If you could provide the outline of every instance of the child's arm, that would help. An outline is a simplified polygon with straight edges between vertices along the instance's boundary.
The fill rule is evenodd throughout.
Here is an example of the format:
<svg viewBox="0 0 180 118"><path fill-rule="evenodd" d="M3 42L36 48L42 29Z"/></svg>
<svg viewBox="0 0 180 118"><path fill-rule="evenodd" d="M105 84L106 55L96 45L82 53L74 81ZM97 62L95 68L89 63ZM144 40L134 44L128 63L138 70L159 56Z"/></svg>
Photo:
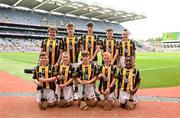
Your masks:
<svg viewBox="0 0 180 118"><path fill-rule="evenodd" d="M140 79L141 81L140 75L138 69L137 72L135 80L135 85L134 90L133 88L130 92L131 95L134 95L137 91L140 85Z"/></svg>
<svg viewBox="0 0 180 118"><path fill-rule="evenodd" d="M84 84L84 82L79 78L77 78L77 79L80 84Z"/></svg>
<svg viewBox="0 0 180 118"><path fill-rule="evenodd" d="M96 77L94 77L94 78L88 81L87 80L87 84L89 84L93 83L96 79Z"/></svg>
<svg viewBox="0 0 180 118"><path fill-rule="evenodd" d="M67 86L73 82L73 78L72 77L69 81L64 84L60 84L60 86L59 84L60 88L66 87Z"/></svg>
<svg viewBox="0 0 180 118"><path fill-rule="evenodd" d="M56 80L56 76L54 76L50 78L39 78L39 81L42 82L51 82Z"/></svg>
<svg viewBox="0 0 180 118"><path fill-rule="evenodd" d="M38 81L38 77L37 68L36 68L33 74L33 82L38 86L42 86L42 83Z"/></svg>

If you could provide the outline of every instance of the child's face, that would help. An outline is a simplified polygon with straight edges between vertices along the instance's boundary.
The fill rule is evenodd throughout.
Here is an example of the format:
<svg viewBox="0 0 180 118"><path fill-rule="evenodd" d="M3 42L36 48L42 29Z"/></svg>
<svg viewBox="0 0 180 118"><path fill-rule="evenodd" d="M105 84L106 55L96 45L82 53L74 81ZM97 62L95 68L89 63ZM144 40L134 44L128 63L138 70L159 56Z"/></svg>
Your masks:
<svg viewBox="0 0 180 118"><path fill-rule="evenodd" d="M105 55L107 56L103 56L103 60L105 64L110 64L111 60L109 56Z"/></svg>
<svg viewBox="0 0 180 118"><path fill-rule="evenodd" d="M87 55L83 55L82 58L83 63L87 63L89 60L89 56Z"/></svg>
<svg viewBox="0 0 180 118"><path fill-rule="evenodd" d="M67 31L69 35L73 35L74 33L74 27L67 27Z"/></svg>
<svg viewBox="0 0 180 118"><path fill-rule="evenodd" d="M129 57L125 59L126 68L129 68L127 69L132 68L133 63L132 65L132 59Z"/></svg>
<svg viewBox="0 0 180 118"><path fill-rule="evenodd" d="M44 66L48 65L49 64L49 60L48 55L44 56L41 56L40 59L40 64Z"/></svg>
<svg viewBox="0 0 180 118"><path fill-rule="evenodd" d="M58 35L57 34L56 30L49 30L49 37L52 39L56 39L54 38Z"/></svg>
<svg viewBox="0 0 180 118"><path fill-rule="evenodd" d="M63 54L62 57L63 62L65 63L69 63L69 61L70 59L68 54Z"/></svg>
<svg viewBox="0 0 180 118"><path fill-rule="evenodd" d="M113 32L111 31L107 31L106 34L107 37L110 38L113 36Z"/></svg>
<svg viewBox="0 0 180 118"><path fill-rule="evenodd" d="M123 32L123 37L124 39L128 39L129 34L127 33L129 32Z"/></svg>
<svg viewBox="0 0 180 118"><path fill-rule="evenodd" d="M90 26L87 28L88 32L92 32L93 30L94 29Z"/></svg>

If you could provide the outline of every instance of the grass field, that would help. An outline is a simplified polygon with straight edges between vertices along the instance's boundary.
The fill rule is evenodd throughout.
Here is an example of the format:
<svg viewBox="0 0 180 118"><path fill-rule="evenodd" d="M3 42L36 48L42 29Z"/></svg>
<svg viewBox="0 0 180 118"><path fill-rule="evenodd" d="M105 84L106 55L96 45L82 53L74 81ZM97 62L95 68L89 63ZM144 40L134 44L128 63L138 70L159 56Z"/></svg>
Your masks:
<svg viewBox="0 0 180 118"><path fill-rule="evenodd" d="M141 84L141 88L146 88L163 87L176 86L180 86L180 53L159 53L155 52L157 53L137 53L136 67L140 70L140 72L142 80ZM12 52L8 53L0 53L0 70L13 74L20 77L24 79L30 80L32 79L32 75L23 74L24 68L32 67L36 66L38 58L38 53L32 52L23 53L21 52Z"/></svg>

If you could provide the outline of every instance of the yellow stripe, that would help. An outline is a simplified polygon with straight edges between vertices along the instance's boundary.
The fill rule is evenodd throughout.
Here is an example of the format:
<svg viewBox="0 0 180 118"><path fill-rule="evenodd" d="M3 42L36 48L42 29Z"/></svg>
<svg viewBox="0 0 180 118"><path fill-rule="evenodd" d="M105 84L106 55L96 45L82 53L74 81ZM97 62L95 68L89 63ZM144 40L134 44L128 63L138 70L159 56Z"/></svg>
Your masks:
<svg viewBox="0 0 180 118"><path fill-rule="evenodd" d="M75 55L75 37L71 38L67 37L67 50L70 56L69 42L69 40L72 40L72 51L73 55L72 53L73 57L72 58L74 64L76 62L75 59L76 58Z"/></svg>
<svg viewBox="0 0 180 118"><path fill-rule="evenodd" d="M132 70L134 69L130 69L128 77L128 82L126 90L128 93L131 89L132 91L132 89L133 85L132 87L133 75L133 71Z"/></svg>
<svg viewBox="0 0 180 118"><path fill-rule="evenodd" d="M50 77L48 77L49 71L49 67L47 66L45 66L45 78L43 79L48 78ZM50 88L49 83L50 82L46 82L46 88ZM42 66L39 66L39 72L42 73Z"/></svg>
<svg viewBox="0 0 180 118"><path fill-rule="evenodd" d="M90 58L94 57L93 56L94 46L94 35L91 36L87 35L86 36L86 41L85 50L88 51L89 51L88 48L89 36L91 39L91 47L92 45L91 50L89 53L90 53Z"/></svg>
<svg viewBox="0 0 180 118"><path fill-rule="evenodd" d="M123 92L124 88L124 83L126 75L126 69L123 69L123 79L121 85L121 89Z"/></svg>
<svg viewBox="0 0 180 118"><path fill-rule="evenodd" d="M130 41L129 39L128 44L128 56L131 56L131 52L130 47L131 49Z"/></svg>
<svg viewBox="0 0 180 118"><path fill-rule="evenodd" d="M68 76L69 72L68 74L69 70L69 66L70 65L66 66L65 74L65 78L64 83L66 83L68 79ZM60 67L60 76L62 75L63 65L61 62ZM58 78L60 79L62 78Z"/></svg>
<svg viewBox="0 0 180 118"><path fill-rule="evenodd" d="M113 59L114 53L114 39L111 39L111 48L112 52L111 53L110 51L111 55ZM107 38L106 40L106 51L110 52L109 51L108 50L109 46L109 42Z"/></svg>
<svg viewBox="0 0 180 118"><path fill-rule="evenodd" d="M108 66L108 78L107 83L108 81L107 86L107 88L110 88L110 84L111 76L111 66ZM105 64L102 69L102 74L105 75ZM101 91L103 94L104 90L103 85L102 86Z"/></svg>
<svg viewBox="0 0 180 118"><path fill-rule="evenodd" d="M88 64L88 81L90 79L91 75L91 64ZM82 64L82 69L83 75L85 73L85 66L86 65ZM85 80L84 76L83 76L83 80Z"/></svg>
<svg viewBox="0 0 180 118"><path fill-rule="evenodd" d="M129 70L128 81L127 86L125 91L130 92L128 91L132 90L133 84L132 85L133 79L133 69L131 69ZM124 91L124 86L126 77L127 69L123 69L123 79L121 85L121 90Z"/></svg>
<svg viewBox="0 0 180 118"><path fill-rule="evenodd" d="M52 45L52 56L51 54L52 59L51 62L53 66L55 63L55 52L56 40L53 40ZM48 39L46 47L46 52L50 51L48 50L49 48L50 43L51 43L50 39Z"/></svg>
<svg viewBox="0 0 180 118"><path fill-rule="evenodd" d="M124 53L125 47L125 43L127 43L128 50L127 48L128 52L128 55L126 56L131 56L131 47L130 40L126 41L122 41L122 55L125 56L125 51Z"/></svg>

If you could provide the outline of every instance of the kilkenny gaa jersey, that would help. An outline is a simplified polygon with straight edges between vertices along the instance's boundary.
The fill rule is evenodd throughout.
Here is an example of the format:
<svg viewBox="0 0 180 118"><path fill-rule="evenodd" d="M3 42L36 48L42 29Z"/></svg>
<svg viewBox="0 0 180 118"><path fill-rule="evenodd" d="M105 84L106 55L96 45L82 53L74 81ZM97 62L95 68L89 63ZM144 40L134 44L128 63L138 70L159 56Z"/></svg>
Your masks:
<svg viewBox="0 0 180 118"><path fill-rule="evenodd" d="M120 90L129 92L130 90L134 89L136 85L140 82L140 76L139 71L135 68L130 69L122 68L118 73L118 88L120 88Z"/></svg>
<svg viewBox="0 0 180 118"><path fill-rule="evenodd" d="M91 63L87 65L81 64L77 67L77 76L82 80L89 80L94 79L92 78L96 75L97 71L98 71L96 66L92 63Z"/></svg>
<svg viewBox="0 0 180 118"><path fill-rule="evenodd" d="M60 53L60 49L64 48L61 46L63 46L62 41L63 40L59 40L55 39L56 40L44 39L46 40L42 41L41 48L43 48L43 51L48 52L49 52L49 64L52 65L56 64L57 60L58 61Z"/></svg>
<svg viewBox="0 0 180 118"><path fill-rule="evenodd" d="M110 40L106 39L105 38L103 45L103 51L105 52L109 52L111 54L112 58L114 57L117 47L117 43L115 39Z"/></svg>
<svg viewBox="0 0 180 118"><path fill-rule="evenodd" d="M68 52L70 55L70 63L77 63L78 61L78 55L80 51L80 43L77 37L71 37L73 38L65 37L63 40L63 50Z"/></svg>
<svg viewBox="0 0 180 118"><path fill-rule="evenodd" d="M101 93L103 93L108 87L109 89L111 82L112 84L113 79L115 79L116 68L113 67L113 65L108 66L102 65L101 67L100 65L99 72L98 74L102 74L106 76L104 78L100 78L100 80L98 88ZM115 87L114 85L111 89L110 87L110 93L112 93L114 91Z"/></svg>
<svg viewBox="0 0 180 118"><path fill-rule="evenodd" d="M55 66L50 65L46 66L45 67L41 66L38 65L35 70L34 72L33 79L37 79L39 82L39 78L49 78L54 76L57 75L56 71L54 67ZM55 82L44 82L43 84L43 88L49 88L53 90L55 90ZM40 90L41 87L39 86L37 86L37 90Z"/></svg>
<svg viewBox="0 0 180 118"><path fill-rule="evenodd" d="M90 57L91 58L92 58L96 50L96 46L99 45L99 39L97 35L93 35L91 36L87 35L83 35L83 37L82 35L80 40L82 47L83 45L83 50L89 51Z"/></svg>
<svg viewBox="0 0 180 118"><path fill-rule="evenodd" d="M126 56L124 57L129 56L133 56L135 52L136 48L135 49L135 44L132 40L124 41L122 40L120 43L120 49L119 53L120 51L120 56Z"/></svg>
<svg viewBox="0 0 180 118"><path fill-rule="evenodd" d="M63 65L63 63L61 63L58 68L57 71L58 74L60 78L57 80L57 84L64 84L70 80L70 78L71 80L74 75L74 71L75 71L73 66L70 64L66 65L68 66ZM73 83L71 83L67 86L69 86L73 85Z"/></svg>

